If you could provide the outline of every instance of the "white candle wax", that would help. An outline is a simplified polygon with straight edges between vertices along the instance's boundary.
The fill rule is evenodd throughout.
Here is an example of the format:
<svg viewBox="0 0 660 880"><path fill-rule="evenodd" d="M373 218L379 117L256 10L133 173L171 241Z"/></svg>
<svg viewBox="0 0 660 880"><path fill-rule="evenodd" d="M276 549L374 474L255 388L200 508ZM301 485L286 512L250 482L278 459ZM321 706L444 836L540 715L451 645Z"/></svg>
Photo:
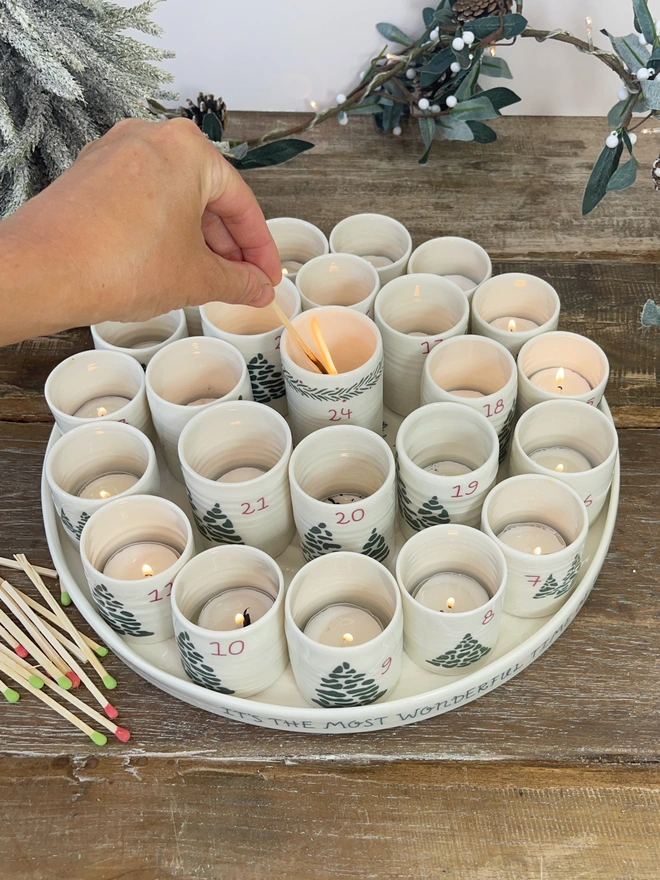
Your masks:
<svg viewBox="0 0 660 880"><path fill-rule="evenodd" d="M433 474L453 477L466 474L474 469L454 460L441 460L427 465L424 470Z"/></svg>
<svg viewBox="0 0 660 880"><path fill-rule="evenodd" d="M490 321L490 326L496 329L504 330L510 332L523 332L536 329L540 326L535 321L515 316L503 316Z"/></svg>
<svg viewBox="0 0 660 880"><path fill-rule="evenodd" d="M476 286L476 282L472 279L461 274L450 274L443 276L448 280L456 284L464 291L472 290Z"/></svg>
<svg viewBox="0 0 660 880"><path fill-rule="evenodd" d="M530 454L530 459L542 467L562 473L580 473L591 469L592 465L586 457L576 450L569 447L557 446L551 447L541 448Z"/></svg>
<svg viewBox="0 0 660 880"><path fill-rule="evenodd" d="M347 491L348 492L338 492L328 496L322 500L327 503L334 504L348 504L363 500L365 496L359 493Z"/></svg>
<svg viewBox="0 0 660 880"><path fill-rule="evenodd" d="M141 580L161 573L176 563L180 554L168 545L156 542L138 542L129 545L119 550L110 557L103 570L103 574L113 578L124 580Z"/></svg>
<svg viewBox="0 0 660 880"><path fill-rule="evenodd" d="M421 337L425 338L431 335L422 331L411 331L406 334L413 337Z"/></svg>
<svg viewBox="0 0 660 880"><path fill-rule="evenodd" d="M226 589L207 601L200 611L197 622L199 626L208 629L222 631L229 631L242 628L256 622L266 614L274 604L274 597L265 591L258 588L245 586Z"/></svg>
<svg viewBox="0 0 660 880"><path fill-rule="evenodd" d="M303 631L309 638L321 644L336 647L356 647L374 639L384 630L381 623L375 616L365 609L349 604L336 604L328 606L313 616L306 625Z"/></svg>
<svg viewBox="0 0 660 880"><path fill-rule="evenodd" d="M553 528L544 524L536 522L511 523L497 536L501 541L513 549L534 555L547 555L561 550L566 547L566 543L562 536Z"/></svg>
<svg viewBox="0 0 660 880"><path fill-rule="evenodd" d="M98 476L84 484L77 494L80 498L91 499L106 499L125 491L135 485L138 481L139 477L133 474L125 472L110 472Z"/></svg>
<svg viewBox="0 0 660 880"><path fill-rule="evenodd" d="M149 339L132 344L130 347L134 349L142 349L151 347L155 345L158 345L165 340L159 339Z"/></svg>
<svg viewBox="0 0 660 880"><path fill-rule="evenodd" d="M583 376L571 369L559 367L559 368L552 367L535 372L530 378L531 383L544 390L557 394L576 395L591 391L592 387Z"/></svg>
<svg viewBox="0 0 660 880"><path fill-rule="evenodd" d="M130 398L114 395L108 395L89 400L73 413L74 417L85 418L98 418L116 412L130 402Z"/></svg>
<svg viewBox="0 0 660 880"><path fill-rule="evenodd" d="M282 273L285 277L296 273L301 269L304 264L295 260L285 260L281 261Z"/></svg>
<svg viewBox="0 0 660 880"><path fill-rule="evenodd" d="M198 406L214 402L218 400L218 397L212 397L200 397L192 400L184 405L188 406Z"/></svg>
<svg viewBox="0 0 660 880"><path fill-rule="evenodd" d="M419 603L435 611L446 613L459 613L475 610L488 602L491 597L485 587L475 579L459 572L448 571L439 573L428 578L415 587L411 594Z"/></svg>
<svg viewBox="0 0 660 880"><path fill-rule="evenodd" d="M393 260L385 256L379 255L365 255L361 257L371 264L376 269L384 267L393 264Z"/></svg>
<svg viewBox="0 0 660 880"><path fill-rule="evenodd" d="M267 472L261 468L246 466L229 470L224 474L217 478L216 482L235 483L248 481L264 475Z"/></svg>
<svg viewBox="0 0 660 880"><path fill-rule="evenodd" d="M448 392L454 395L467 398L480 398L485 396L484 394L478 391L469 389L459 389Z"/></svg>

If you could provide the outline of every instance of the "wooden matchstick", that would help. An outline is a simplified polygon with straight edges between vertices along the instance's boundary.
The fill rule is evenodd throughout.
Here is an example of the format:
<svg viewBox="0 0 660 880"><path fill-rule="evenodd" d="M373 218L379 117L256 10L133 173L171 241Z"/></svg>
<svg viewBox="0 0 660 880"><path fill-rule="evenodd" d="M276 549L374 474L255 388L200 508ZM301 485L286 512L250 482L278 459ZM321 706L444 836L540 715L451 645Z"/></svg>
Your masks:
<svg viewBox="0 0 660 880"><path fill-rule="evenodd" d="M101 679L106 688L113 689L117 686L116 680L109 674L93 652L86 644L81 635L73 623L59 606L37 572L27 559L24 554L18 554L16 559L42 596L46 600L53 612L58 617L61 626L67 630L74 639Z"/></svg>
<svg viewBox="0 0 660 880"><path fill-rule="evenodd" d="M32 666L0 645L0 658L10 667L15 667L17 671L27 677L31 684L38 689L42 689L46 680L49 680L47 675L40 676L37 668Z"/></svg>
<svg viewBox="0 0 660 880"><path fill-rule="evenodd" d="M45 620L42 620L42 624L61 645L82 664L87 664L89 661L86 653L76 644L69 639L52 625Z"/></svg>
<svg viewBox="0 0 660 880"><path fill-rule="evenodd" d="M5 682L0 679L0 689L8 703L13 703L17 702L20 698L20 694L15 690L7 685Z"/></svg>
<svg viewBox="0 0 660 880"><path fill-rule="evenodd" d="M329 374L337 375L338 371L334 363L324 337L323 337L318 319L314 314L310 320L310 328L321 353L321 356L327 368Z"/></svg>
<svg viewBox="0 0 660 880"><path fill-rule="evenodd" d="M40 649L26 634L22 632L16 624L0 608L0 623L16 638L20 639L20 643L45 671L52 677L65 689L69 689L72 684L70 679L60 673L59 669Z"/></svg>
<svg viewBox="0 0 660 880"><path fill-rule="evenodd" d="M29 656L26 650L7 630L0 626L0 639L4 640L15 652L18 656L23 657Z"/></svg>
<svg viewBox="0 0 660 880"><path fill-rule="evenodd" d="M59 576L57 572L53 569L37 566L35 566L35 570L40 574L48 578L57 579ZM14 560L3 557L0 557L0 566L10 568L16 570L22 570L22 566Z"/></svg>
<svg viewBox="0 0 660 880"><path fill-rule="evenodd" d="M25 678L12 668L11 668L0 659L0 670L11 677L15 682L27 690L88 736L96 745L101 746L107 744L107 737L102 733L93 729L67 709L59 704L47 694L43 693L35 687Z"/></svg>
<svg viewBox="0 0 660 880"><path fill-rule="evenodd" d="M18 588L15 587L16 592L20 595L23 600L44 619L54 625L64 629L64 624L60 618L54 613ZM109 653L107 647L96 642L85 634L76 630L85 643L99 656L104 657ZM56 601L49 592L59 612L61 610ZM63 616L68 620L70 619L62 612ZM49 591L45 588L48 593Z"/></svg>
<svg viewBox="0 0 660 880"><path fill-rule="evenodd" d="M298 332L293 326L289 319L277 303L274 300L271 305L278 318L290 334L306 356L319 371L322 375L330 372L323 361L319 359L309 347Z"/></svg>

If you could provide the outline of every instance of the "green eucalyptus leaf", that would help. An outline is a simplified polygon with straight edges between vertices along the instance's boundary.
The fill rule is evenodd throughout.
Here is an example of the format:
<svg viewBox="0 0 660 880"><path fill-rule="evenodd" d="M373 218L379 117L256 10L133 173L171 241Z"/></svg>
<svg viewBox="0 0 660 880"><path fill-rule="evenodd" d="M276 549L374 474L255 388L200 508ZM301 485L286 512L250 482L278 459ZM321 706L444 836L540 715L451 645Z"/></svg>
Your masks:
<svg viewBox="0 0 660 880"><path fill-rule="evenodd" d="M451 109L450 113L453 118L466 120L491 119L501 115L493 106L488 98L481 94L480 96L460 103Z"/></svg>
<svg viewBox="0 0 660 880"><path fill-rule="evenodd" d="M420 117L418 120L419 126L426 148L429 148L433 140L435 134L436 128L434 119L431 117Z"/></svg>
<svg viewBox="0 0 660 880"><path fill-rule="evenodd" d="M616 103L610 110L607 117L608 126L615 129L621 126L627 114L629 105L629 99Z"/></svg>
<svg viewBox="0 0 660 880"><path fill-rule="evenodd" d="M439 8L434 12L434 21L437 26L446 26L451 25L454 21L454 16L452 11L449 7Z"/></svg>
<svg viewBox="0 0 660 880"><path fill-rule="evenodd" d="M626 189L634 184L636 178L638 162L632 156L629 161L619 167L611 177L607 185L607 191L618 191Z"/></svg>
<svg viewBox="0 0 660 880"><path fill-rule="evenodd" d="M474 139L474 134L471 128L465 121L449 117L442 117L437 120L437 127L442 133L445 138L449 140L470 141Z"/></svg>
<svg viewBox="0 0 660 880"><path fill-rule="evenodd" d="M477 143L486 144L491 143L497 139L496 132L489 126L481 122L473 120L471 120L466 123L473 133L475 142Z"/></svg>
<svg viewBox="0 0 660 880"><path fill-rule="evenodd" d="M498 111L507 106L520 102L521 98L511 90L505 87L498 87L480 92L479 99L487 98L496 110Z"/></svg>
<svg viewBox="0 0 660 880"><path fill-rule="evenodd" d="M433 144L431 143L427 148L422 156L418 161L418 164L426 164L428 161L429 155Z"/></svg>
<svg viewBox="0 0 660 880"><path fill-rule="evenodd" d="M314 144L300 139L286 138L262 145L250 150L244 158L236 162L236 167L242 170L252 169L271 166L283 163L312 148Z"/></svg>
<svg viewBox="0 0 660 880"><path fill-rule="evenodd" d="M481 72L483 75L495 78L501 78L512 79L512 75L509 67L506 61L500 57L494 57L489 55L485 55L482 60L481 65Z"/></svg>
<svg viewBox="0 0 660 880"><path fill-rule="evenodd" d="M362 103L345 111L349 116L370 115L380 113L383 108L377 100L376 102Z"/></svg>
<svg viewBox="0 0 660 880"><path fill-rule="evenodd" d="M499 16L490 16L488 17L475 19L469 22L469 28L475 35L477 39L483 39L498 31L502 22ZM526 27L528 22L521 14L517 13L503 15L503 22L504 29L503 38L508 39L515 37L522 33Z"/></svg>
<svg viewBox="0 0 660 880"><path fill-rule="evenodd" d="M626 130L623 130L621 134L624 144L628 150L629 154L633 157L633 146L628 133Z"/></svg>
<svg viewBox="0 0 660 880"><path fill-rule="evenodd" d="M652 62L660 61L660 44L659 46L655 48L652 52L650 56L649 61Z"/></svg>
<svg viewBox="0 0 660 880"><path fill-rule="evenodd" d="M450 46L436 53L427 64L420 68L420 86L424 88L436 81L447 70L454 59L454 53Z"/></svg>
<svg viewBox="0 0 660 880"><path fill-rule="evenodd" d="M218 142L222 141L222 127L219 117L213 112L208 112L203 116L202 126L202 130L211 141Z"/></svg>
<svg viewBox="0 0 660 880"><path fill-rule="evenodd" d="M394 101L390 98L385 96L381 96L378 103L383 106L390 107L394 104Z"/></svg>
<svg viewBox="0 0 660 880"><path fill-rule="evenodd" d="M231 149L232 154L236 160L242 160L248 154L249 148L247 142L242 143L238 144Z"/></svg>
<svg viewBox="0 0 660 880"><path fill-rule="evenodd" d="M635 73L641 68L647 66L650 58L650 53L649 49L639 43L638 35L635 33L622 37L614 37L605 30L602 32L608 36L615 51L627 66L631 72Z"/></svg>
<svg viewBox="0 0 660 880"><path fill-rule="evenodd" d="M655 40L655 25L647 4L646 0L632 0L636 22L645 38L648 43L653 44Z"/></svg>
<svg viewBox="0 0 660 880"><path fill-rule="evenodd" d="M378 32L386 39L391 42L395 42L404 45L408 45L414 42L414 40L401 31L398 27L389 23L381 22L376 25Z"/></svg>
<svg viewBox="0 0 660 880"><path fill-rule="evenodd" d="M433 23L435 10L431 7L425 7L422 13L425 27L430 27Z"/></svg>
<svg viewBox="0 0 660 880"><path fill-rule="evenodd" d="M660 80L655 79L641 82L644 99L649 109L654 110L660 110Z"/></svg>
<svg viewBox="0 0 660 880"><path fill-rule="evenodd" d="M587 215L597 206L606 193L608 184L619 164L623 148L623 142L620 140L616 148L604 147L599 156L593 168L585 189L582 206L582 214Z"/></svg>
<svg viewBox="0 0 660 880"><path fill-rule="evenodd" d="M479 64L474 64L467 73L454 93L458 101L464 101L471 97L479 75Z"/></svg>
<svg viewBox="0 0 660 880"><path fill-rule="evenodd" d="M634 108L634 112L639 113L645 113L649 111L649 108L642 94L640 96L635 104Z"/></svg>

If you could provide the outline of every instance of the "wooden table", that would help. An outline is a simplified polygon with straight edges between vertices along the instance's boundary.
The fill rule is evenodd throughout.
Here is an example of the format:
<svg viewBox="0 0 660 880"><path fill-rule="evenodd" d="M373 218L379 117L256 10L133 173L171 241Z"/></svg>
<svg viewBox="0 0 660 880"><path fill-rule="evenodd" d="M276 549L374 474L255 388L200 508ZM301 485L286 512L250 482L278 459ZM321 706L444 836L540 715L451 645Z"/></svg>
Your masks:
<svg viewBox="0 0 660 880"><path fill-rule="evenodd" d="M602 120L509 118L498 123L499 141L491 146L439 143L427 167L415 164L420 148L415 132L382 139L366 120L352 120L346 129L329 122L311 137L319 146L289 165L247 175L268 216L303 216L328 232L341 217L363 210L390 213L408 225L416 245L430 236L450 234L475 238L493 255L496 272L523 270L540 275L558 288L563 306L560 327L589 335L606 350L612 367L607 396L620 429L622 481L618 524L603 572L579 617L547 653L513 681L468 706L406 728L333 738L253 728L199 711L156 690L111 657L108 666L121 682L115 698L133 735L127 747L114 740L100 751L27 695L17 706L0 705L3 759L0 763L1 874L9 879L160 880L167 878L311 878L322 880L359 877L500 880L511 878L634 880L660 877L659 667L660 563L658 558L659 450L658 328L641 328L640 316L645 300L659 296L660 267L656 261L660 199L646 174L658 142L641 136L638 153L647 168L633 191L609 197L588 220L579 218L581 191L607 131ZM41 518L39 487L42 459L52 423L41 392L48 372L66 356L91 346L87 329L29 341L0 352L0 554L26 551L34 562L49 563ZM235 114L230 134L261 132L277 121L263 114Z"/></svg>

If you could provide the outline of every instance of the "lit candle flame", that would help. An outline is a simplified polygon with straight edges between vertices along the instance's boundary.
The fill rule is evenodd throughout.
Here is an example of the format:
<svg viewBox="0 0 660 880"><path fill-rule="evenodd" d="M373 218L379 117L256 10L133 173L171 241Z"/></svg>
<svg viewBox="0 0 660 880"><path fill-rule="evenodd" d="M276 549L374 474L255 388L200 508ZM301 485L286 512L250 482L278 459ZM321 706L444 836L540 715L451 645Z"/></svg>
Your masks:
<svg viewBox="0 0 660 880"><path fill-rule="evenodd" d="M491 57L495 57L496 55L496 46L493 44L491 44L490 47L490 53Z"/></svg>
<svg viewBox="0 0 660 880"><path fill-rule="evenodd" d="M509 320L508 325L508 330L511 332L515 332L517 328L516 322L513 318Z"/></svg>
<svg viewBox="0 0 660 880"><path fill-rule="evenodd" d="M354 638L352 634L350 633L345 633L342 637L342 639L345 644L349 644L353 642Z"/></svg>
<svg viewBox="0 0 660 880"><path fill-rule="evenodd" d="M98 407L97 410L97 415L98 417L102 417L106 415L108 410L104 407Z"/></svg>
<svg viewBox="0 0 660 880"><path fill-rule="evenodd" d="M309 100L309 103L312 109L315 111L318 109L318 105L316 101L312 100Z"/></svg>
<svg viewBox="0 0 660 880"><path fill-rule="evenodd" d="M111 497L111 493L107 491L102 489L99 494L102 499L105 499Z"/></svg>
<svg viewBox="0 0 660 880"><path fill-rule="evenodd" d="M453 597L449 597L446 602L446 606L449 611L453 609L455 603L455 599Z"/></svg>
<svg viewBox="0 0 660 880"><path fill-rule="evenodd" d="M287 275L289 274L289 270L287 268L283 267L282 268L282 273L283 275Z"/></svg>
<svg viewBox="0 0 660 880"><path fill-rule="evenodd" d="M564 467L563 463L559 463L556 467L555 470L558 472L562 472L564 471Z"/></svg>
<svg viewBox="0 0 660 880"><path fill-rule="evenodd" d="M558 391L562 391L563 387L561 383L563 383L565 376L564 369L561 367L557 370L555 379L557 386Z"/></svg>
<svg viewBox="0 0 660 880"><path fill-rule="evenodd" d="M541 555L542 553L542 548L540 547L535 547L533 550L533 554L536 555Z"/></svg>
<svg viewBox="0 0 660 880"><path fill-rule="evenodd" d="M153 571L152 567L145 563L142 567L142 571L143 577L152 577L153 575Z"/></svg>
<svg viewBox="0 0 660 880"><path fill-rule="evenodd" d="M236 626L243 626L245 619L243 614L239 613L235 615L235 622Z"/></svg>

